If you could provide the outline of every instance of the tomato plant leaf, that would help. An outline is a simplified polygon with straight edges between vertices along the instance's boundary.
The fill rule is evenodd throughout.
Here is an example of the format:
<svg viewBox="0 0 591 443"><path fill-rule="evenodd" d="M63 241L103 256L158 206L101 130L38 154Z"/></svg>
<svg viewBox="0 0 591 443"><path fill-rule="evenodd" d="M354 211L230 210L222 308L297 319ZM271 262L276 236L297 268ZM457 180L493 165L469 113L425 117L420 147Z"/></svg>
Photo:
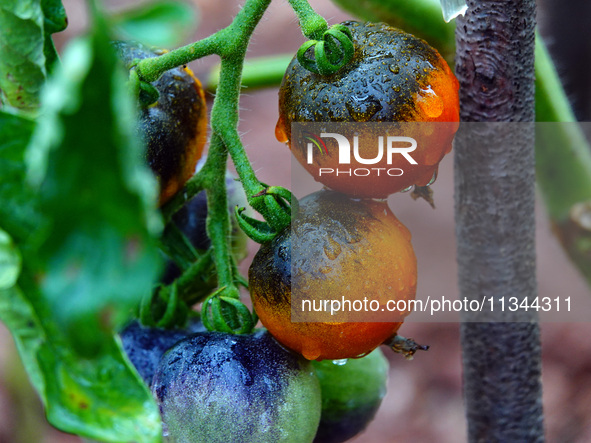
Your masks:
<svg viewBox="0 0 591 443"><path fill-rule="evenodd" d="M131 370L127 361L122 354L122 350L116 342L111 342L112 349L91 360L83 360L67 352L63 347L56 349L45 345L39 350L38 357L41 368L46 378L47 417L50 422L65 431L97 440L109 442L135 441L142 442L160 442L161 431L160 416L147 387L135 372Z"/></svg>
<svg viewBox="0 0 591 443"><path fill-rule="evenodd" d="M30 237L35 228L40 226L40 216L35 207L35 197L31 188L27 186L25 182L26 172L24 158L26 148L34 128L34 122L26 118L0 111L0 203L0 224L18 245L25 240L32 241Z"/></svg>
<svg viewBox="0 0 591 443"><path fill-rule="evenodd" d="M127 10L113 16L114 21L125 38L160 47L168 48L180 45L192 34L196 27L198 20L197 12L193 6L183 2L163 0L142 5L139 7Z"/></svg>
<svg viewBox="0 0 591 443"><path fill-rule="evenodd" d="M91 355L100 350L105 334L109 336L113 328L127 318L143 296L150 291L160 267L160 257L152 235L159 222L155 207L157 185L142 156L139 138L134 136L134 107L113 48L102 26L97 26L98 31L90 38L78 41L65 53L63 66L49 82L44 94L43 112L27 153L31 173L29 179L40 185L38 190L42 211L50 220L48 234L37 254L46 266L38 271L44 276L40 280L42 291L49 302L56 319L79 352Z"/></svg>
<svg viewBox="0 0 591 443"><path fill-rule="evenodd" d="M21 255L9 235L4 230L0 229L0 290L8 289L15 285L17 279L21 268Z"/></svg>
<svg viewBox="0 0 591 443"><path fill-rule="evenodd" d="M41 0L41 5L44 16L44 33L51 34L60 32L66 29L68 23L66 13L61 0Z"/></svg>
<svg viewBox="0 0 591 443"><path fill-rule="evenodd" d="M43 223L32 222L30 229L19 230L14 226L29 213L12 215L12 209L0 209L2 227L6 224L23 256L23 270L17 285L0 291L0 318L10 329L29 375L45 404L49 421L59 429L102 441L128 441L157 442L161 440L161 425L158 409L149 391L124 355L114 333L132 314L145 294L149 294L161 267L161 259L154 239L159 235L161 220L156 209L157 183L146 165L139 139L135 133L135 107L122 69L110 41L104 20L97 15L92 36L73 43L64 54L64 63L58 66L41 94L42 109L36 126L24 118L0 113L0 170L3 174L0 196L5 197L13 208L32 208L42 214ZM0 242L0 262L8 264L9 270L0 273L8 281L14 280L14 252L11 241ZM10 194L18 185L24 190L14 198Z"/></svg>
<svg viewBox="0 0 591 443"><path fill-rule="evenodd" d="M0 5L0 88L4 101L13 107L25 109L33 109L39 105L39 93L46 76L44 48L44 18L41 5L39 0L1 0Z"/></svg>
<svg viewBox="0 0 591 443"><path fill-rule="evenodd" d="M25 292L36 302L31 302L16 285L8 289L0 289L0 318L10 330L31 382L38 392L47 408L47 415L50 422L64 431L107 442L134 441L159 442L161 433L159 413L146 387L124 358L118 343L111 339L109 352L105 352L91 359L81 359L63 342L63 338L48 319L47 312L43 310L43 302L33 295L36 291L29 286Z"/></svg>

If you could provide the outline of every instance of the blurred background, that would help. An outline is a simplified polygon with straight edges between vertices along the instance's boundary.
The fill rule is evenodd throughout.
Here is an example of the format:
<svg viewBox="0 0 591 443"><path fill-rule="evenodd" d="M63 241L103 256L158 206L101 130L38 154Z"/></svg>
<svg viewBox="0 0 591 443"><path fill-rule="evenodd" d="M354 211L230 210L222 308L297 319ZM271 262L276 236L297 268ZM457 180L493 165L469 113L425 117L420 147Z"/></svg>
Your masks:
<svg viewBox="0 0 591 443"><path fill-rule="evenodd" d="M414 323L411 316L399 333L431 346L430 351L418 354L413 361L406 361L401 356L386 352L391 365L388 393L375 419L364 433L351 441L361 443L397 442L402 443L461 443L466 441L466 426L462 401L461 354L458 323ZM542 322L544 407L547 442L591 443L591 334L591 322ZM394 213L411 230L419 267L418 299L431 295L455 299L457 295L453 209L453 159L449 155L442 163L437 182L433 185L436 207L435 211L424 201L413 201L408 194L394 195L389 202ZM539 0L539 24L578 118L591 121L591 86L589 79L591 64L591 28L587 25L591 12L591 3L587 0L571 0L566 8L564 2L557 0ZM69 443L81 440L56 431L46 424L39 401L31 390L7 330L0 323L0 443ZM287 147L275 140L274 131L277 115L277 87L258 90L242 90L240 128L247 151L259 178L266 183L290 187L291 156ZM538 283L540 296L591 300L591 292L561 249L546 219L542 201L537 202L537 223ZM294 52L304 41L293 12L285 0L274 0L250 42L249 57ZM186 42L202 38L229 24L242 2L235 0L192 0L200 18L197 30ZM87 24L85 0L64 0L70 27L64 32L54 36L59 50L72 38L84 32ZM332 24L351 18L327 0L310 0L311 5ZM205 81L218 58L209 56L190 65L198 77ZM143 2L104 0L104 5L110 11L117 11ZM248 267L250 257L241 265L244 272ZM251 244L251 258L258 246Z"/></svg>

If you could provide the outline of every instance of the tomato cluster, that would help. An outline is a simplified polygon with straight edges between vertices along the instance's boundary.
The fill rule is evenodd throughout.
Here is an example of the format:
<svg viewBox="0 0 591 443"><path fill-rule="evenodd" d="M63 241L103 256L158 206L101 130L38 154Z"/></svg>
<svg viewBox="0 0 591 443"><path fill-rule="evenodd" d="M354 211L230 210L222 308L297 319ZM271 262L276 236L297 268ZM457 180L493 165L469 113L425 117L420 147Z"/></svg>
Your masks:
<svg viewBox="0 0 591 443"><path fill-rule="evenodd" d="M201 322L194 322L188 329L168 331L131 324L121 334L124 348L158 401L166 433L171 441L188 442L277 442L342 442L362 431L374 415L385 393L388 364L378 347L394 337L408 312L385 309L392 302L414 300L417 282L417 265L409 231L394 215L383 197L413 185L422 186L429 184L443 156L449 152L459 119L458 83L443 58L425 42L388 25L351 22L342 23L355 48L351 61L335 73L310 72L295 57L287 70L279 94L279 119L276 129L276 138L289 144L295 158L328 188L302 198L294 210L290 225L262 244L249 269L249 288L253 306L265 329L248 334L232 334L206 331ZM198 81L184 68L155 84L160 92L158 102L142 110L138 127L148 144L148 162L161 181L161 203L170 198L193 172L205 140L205 105ZM315 176L317 168L338 168L339 156L330 150L310 164L290 124L304 122L339 123L422 123L408 132L418 144L413 153L416 165L395 178L386 174L370 180ZM197 196L172 219L198 250L211 246L204 229L208 206L203 195ZM377 313L357 316L351 311L308 316L301 307L308 301L332 308L334 299L354 305L369 300ZM375 127L360 132L359 156L367 159L373 155L366 140L376 135ZM125 60L150 56L142 48L122 47ZM171 268L167 279L171 281L180 272ZM205 292L213 290L204 279Z"/></svg>

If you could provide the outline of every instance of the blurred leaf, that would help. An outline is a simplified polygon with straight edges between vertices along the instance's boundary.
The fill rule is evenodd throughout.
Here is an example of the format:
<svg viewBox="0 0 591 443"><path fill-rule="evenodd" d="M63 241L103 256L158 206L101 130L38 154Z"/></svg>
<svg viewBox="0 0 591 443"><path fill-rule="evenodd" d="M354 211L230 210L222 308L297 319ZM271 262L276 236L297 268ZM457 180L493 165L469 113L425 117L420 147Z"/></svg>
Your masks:
<svg viewBox="0 0 591 443"><path fill-rule="evenodd" d="M39 103L39 93L46 75L44 48L44 18L40 0L0 0L0 88L4 101L14 107L28 110L36 108Z"/></svg>
<svg viewBox="0 0 591 443"><path fill-rule="evenodd" d="M9 235L4 230L0 229L0 290L8 289L15 285L21 268L21 257L19 252Z"/></svg>
<svg viewBox="0 0 591 443"><path fill-rule="evenodd" d="M444 58L453 66L453 58L455 54L455 23L446 23L443 17L440 0L331 0L336 4L350 13L362 19L375 22L384 22L404 30L426 40L439 51Z"/></svg>
<svg viewBox="0 0 591 443"><path fill-rule="evenodd" d="M44 402L50 422L59 429L102 441L119 442L126 441L157 442L161 440L161 425L158 409L148 389L130 365L114 337L114 330L130 317L144 295L150 292L160 269L160 256L154 240L159 234L161 219L156 209L157 184L144 159L142 147L136 134L135 105L127 87L127 73L122 71L103 20L97 16L91 37L72 43L42 93L42 112L31 137L32 122L21 117L0 113L0 166L1 188L0 223L14 239L23 257L23 269L17 285L0 291L0 318L10 329L29 375ZM14 267L13 243L9 240L0 243L0 266L5 262ZM42 213L44 222L40 223L35 208ZM23 223L27 228L17 229L19 220Z"/></svg>
<svg viewBox="0 0 591 443"><path fill-rule="evenodd" d="M65 30L68 22L65 10L62 4L61 0L41 0L41 4L44 16L44 32L45 36L44 43L44 54L46 58L46 71L51 72L53 66L58 60L58 55L52 39L51 34Z"/></svg>
<svg viewBox="0 0 591 443"><path fill-rule="evenodd" d="M136 40L146 44L164 48L176 47L185 42L187 38L191 36L197 26L198 15L193 5L183 2L163 0L141 5L136 8L130 9L113 16L114 23L118 26L126 39Z"/></svg>
<svg viewBox="0 0 591 443"><path fill-rule="evenodd" d="M28 119L0 111L0 203L0 226L7 231L17 244L27 240L31 241L30 235L40 224L40 215L35 209L35 197L31 188L27 186L25 182L26 172L24 160L24 154L34 128L34 122Z"/></svg>
<svg viewBox="0 0 591 443"><path fill-rule="evenodd" d="M65 30L68 22L65 10L62 4L61 0L41 0L41 5L44 16L44 32L47 34L53 34Z"/></svg>
<svg viewBox="0 0 591 443"><path fill-rule="evenodd" d="M18 287L0 290L0 319L10 330L28 375L46 407L49 421L64 431L106 442L136 441L141 442L159 442L161 433L159 412L146 386L128 365L117 342L111 339L109 351L89 360L81 359L68 348L43 309L43 305L36 296L31 297L37 301L34 306ZM26 288L29 295L36 291Z"/></svg>
<svg viewBox="0 0 591 443"><path fill-rule="evenodd" d="M114 50L103 26L98 26L92 38L81 40L70 46L63 60L63 66L49 82L44 94L43 112L27 153L31 181L42 184L38 191L42 210L51 222L48 234L37 255L46 265L42 270L41 288L58 322L78 352L90 356L99 351L115 325L127 318L143 296L151 291L160 266L160 257L149 227L157 227L156 197L157 185L142 156L138 137L134 137L135 123L135 110Z"/></svg>

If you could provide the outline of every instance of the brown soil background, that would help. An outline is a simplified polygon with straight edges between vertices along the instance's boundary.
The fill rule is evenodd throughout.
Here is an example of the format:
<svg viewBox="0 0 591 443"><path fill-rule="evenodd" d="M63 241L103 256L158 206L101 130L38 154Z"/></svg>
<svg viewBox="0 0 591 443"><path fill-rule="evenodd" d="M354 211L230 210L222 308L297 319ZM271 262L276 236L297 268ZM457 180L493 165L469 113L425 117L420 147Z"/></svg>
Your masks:
<svg viewBox="0 0 591 443"><path fill-rule="evenodd" d="M458 323L416 323L410 318L400 332L432 346L429 351L416 356L413 361L406 361L400 356L387 353L391 364L388 393L375 419L364 433L351 441L359 443L461 443L466 441L466 427L462 398L461 350ZM591 439L591 328L588 315L582 315L577 322L542 322L544 405L547 442L588 443ZM437 209L433 211L424 201L414 201L406 194L393 196L390 201L393 211L411 231L419 265L419 284L417 298L429 296L457 297L453 210L453 161L450 155L442 164L438 180L433 187ZM243 90L240 128L245 146L260 179L268 183L290 187L291 156L287 148L274 139L274 129L277 118L277 89ZM23 379L10 336L0 323L0 443L36 443L17 437L22 426L33 426L41 431L39 441L46 443L69 443L81 440L54 430L44 420L36 398L25 400L14 395L14 385ZM582 302L591 300L591 293L558 245L545 218L543 204L538 200L537 217L538 282L540 297L571 297ZM294 53L304 40L294 15L286 0L275 0L257 29L249 50L249 57L278 53ZM202 15L196 38L202 38L228 24L240 7L235 0L194 0ZM65 0L70 23L69 29L55 37L59 47L86 28L85 2L81 0ZM311 1L312 6L333 24L350 17L326 0ZM217 60L214 56L190 64L199 78L206 79L210 68ZM108 10L118 10L132 1L105 1ZM256 251L256 245L251 244L251 252Z"/></svg>

